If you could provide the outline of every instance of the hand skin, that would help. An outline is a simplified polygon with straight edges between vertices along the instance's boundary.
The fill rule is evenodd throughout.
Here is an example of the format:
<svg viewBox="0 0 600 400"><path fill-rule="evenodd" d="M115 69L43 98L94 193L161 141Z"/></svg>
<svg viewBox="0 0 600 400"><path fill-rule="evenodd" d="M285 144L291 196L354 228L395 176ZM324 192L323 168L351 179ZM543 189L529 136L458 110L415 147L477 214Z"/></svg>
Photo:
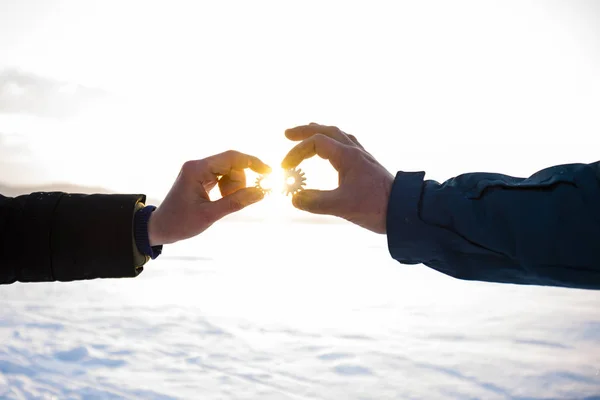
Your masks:
<svg viewBox="0 0 600 400"><path fill-rule="evenodd" d="M339 173L339 187L331 191L304 190L294 196L292 202L296 208L317 214L328 214L343 218L362 227L377 233L385 234L388 202L394 180L393 176L367 152L354 136L347 134L336 127L313 123L286 130L285 134L288 139L301 142L287 154L282 163L283 169L295 168L304 160L316 155L328 160Z"/></svg>
<svg viewBox="0 0 600 400"><path fill-rule="evenodd" d="M235 151L229 151L201 160L188 161L184 163L174 184L161 205L152 214L148 223L148 229L150 245L153 246L172 243L198 235L207 229L215 222L227 215L240 210L263 199L264 195L261 190L253 187L246 187L246 176L244 170L249 168L258 173L262 174L271 173L271 168L255 157ZM219 200L211 201L208 193L218 184L222 196Z"/></svg>

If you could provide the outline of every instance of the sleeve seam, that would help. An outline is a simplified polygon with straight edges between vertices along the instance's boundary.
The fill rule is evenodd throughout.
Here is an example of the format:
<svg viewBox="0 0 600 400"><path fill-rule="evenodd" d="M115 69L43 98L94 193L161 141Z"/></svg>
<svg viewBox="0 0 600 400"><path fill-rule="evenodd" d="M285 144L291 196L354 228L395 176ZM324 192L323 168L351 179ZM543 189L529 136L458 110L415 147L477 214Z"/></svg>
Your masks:
<svg viewBox="0 0 600 400"><path fill-rule="evenodd" d="M54 270L54 263L53 261L54 257L52 245L53 241L53 233L55 222L55 215L59 205L65 193L61 193L56 202L52 210L49 232L49 246L50 260L49 264L50 268L50 273L51 281L56 281Z"/></svg>

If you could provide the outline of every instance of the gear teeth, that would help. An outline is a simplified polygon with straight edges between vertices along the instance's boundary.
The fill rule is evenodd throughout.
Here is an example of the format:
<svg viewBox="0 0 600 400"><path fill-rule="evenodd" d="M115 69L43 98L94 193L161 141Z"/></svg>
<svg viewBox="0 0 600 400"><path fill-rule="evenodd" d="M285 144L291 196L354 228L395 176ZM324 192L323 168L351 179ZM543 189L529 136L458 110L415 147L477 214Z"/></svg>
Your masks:
<svg viewBox="0 0 600 400"><path fill-rule="evenodd" d="M262 187L261 182L267 177L264 175L262 175L258 177L255 182L255 187L263 192L264 195L269 194L273 191L272 190L271 188L266 189Z"/></svg>
<svg viewBox="0 0 600 400"><path fill-rule="evenodd" d="M303 190L306 185L306 181L305 174L301 169L290 169L285 171L285 187L283 191L286 195L292 194L292 196ZM287 183L287 181L290 177L294 179L294 182L291 184Z"/></svg>

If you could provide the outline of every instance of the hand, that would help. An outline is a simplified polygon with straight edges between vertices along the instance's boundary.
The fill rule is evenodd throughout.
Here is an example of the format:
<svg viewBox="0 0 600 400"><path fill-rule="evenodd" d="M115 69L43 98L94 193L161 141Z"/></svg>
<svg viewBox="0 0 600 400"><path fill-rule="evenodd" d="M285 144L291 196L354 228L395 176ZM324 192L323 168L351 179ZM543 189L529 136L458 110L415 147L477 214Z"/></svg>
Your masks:
<svg viewBox="0 0 600 400"><path fill-rule="evenodd" d="M216 221L229 214L240 210L249 205L259 201L265 196L259 188L246 188L246 176L244 170L249 167L256 172L263 174L271 172L271 168L255 157L234 151L228 151L202 160L188 161L184 164L173 186L159 208L153 212L148 224L149 237L151 246L172 243L198 235L207 229ZM218 183L222 198L213 202L209 197L209 193Z"/></svg>
<svg viewBox="0 0 600 400"><path fill-rule="evenodd" d="M283 168L295 168L304 160L316 155L328 160L339 173L339 187L331 191L304 190L295 195L292 200L295 207L312 213L338 216L376 233L386 234L386 219L388 202L393 183L394 177L367 152L354 136L345 133L336 127L312 124L286 130L285 134L288 139L302 142L297 145L287 154L282 163Z"/></svg>

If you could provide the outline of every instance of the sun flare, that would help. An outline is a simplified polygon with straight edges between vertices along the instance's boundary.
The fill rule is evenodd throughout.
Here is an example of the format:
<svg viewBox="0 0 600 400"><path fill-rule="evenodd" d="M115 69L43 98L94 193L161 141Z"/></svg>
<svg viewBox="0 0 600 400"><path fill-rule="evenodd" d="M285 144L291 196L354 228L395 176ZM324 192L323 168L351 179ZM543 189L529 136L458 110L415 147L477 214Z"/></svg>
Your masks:
<svg viewBox="0 0 600 400"><path fill-rule="evenodd" d="M279 194L283 193L285 188L285 184L284 171L280 169L275 169L269 174L259 176L256 180L255 186L261 189L266 192L273 194Z"/></svg>

